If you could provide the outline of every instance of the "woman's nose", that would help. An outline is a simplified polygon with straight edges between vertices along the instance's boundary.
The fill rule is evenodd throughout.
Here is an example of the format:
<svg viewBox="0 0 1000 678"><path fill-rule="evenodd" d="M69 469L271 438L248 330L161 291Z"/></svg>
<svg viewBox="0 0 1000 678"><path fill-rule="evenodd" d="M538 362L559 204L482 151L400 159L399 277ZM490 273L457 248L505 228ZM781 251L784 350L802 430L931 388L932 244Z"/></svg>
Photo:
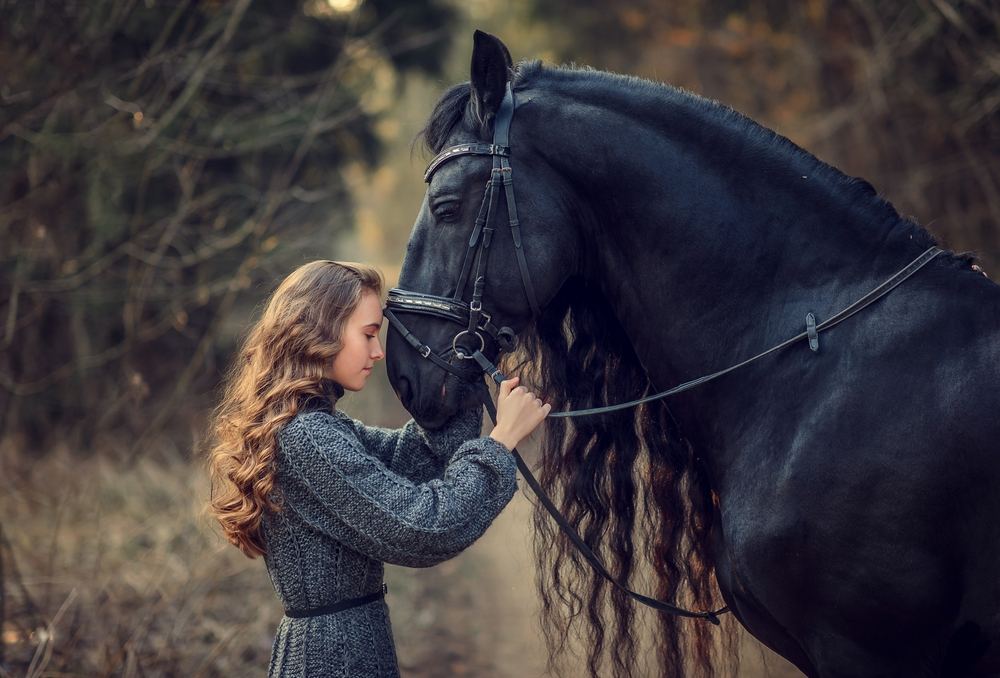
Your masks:
<svg viewBox="0 0 1000 678"><path fill-rule="evenodd" d="M376 337L375 341L375 345L371 357L375 361L384 359L385 355L380 341Z"/></svg>

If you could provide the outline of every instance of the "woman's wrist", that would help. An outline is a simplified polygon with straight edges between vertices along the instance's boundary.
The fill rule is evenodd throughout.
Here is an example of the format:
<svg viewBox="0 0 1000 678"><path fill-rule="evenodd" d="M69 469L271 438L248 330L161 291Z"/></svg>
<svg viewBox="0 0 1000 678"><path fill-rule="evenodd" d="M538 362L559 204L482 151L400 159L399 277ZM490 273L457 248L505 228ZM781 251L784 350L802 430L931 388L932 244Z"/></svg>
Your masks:
<svg viewBox="0 0 1000 678"><path fill-rule="evenodd" d="M489 437L495 440L511 450L515 448L518 441L513 439L509 434L495 427L490 433Z"/></svg>

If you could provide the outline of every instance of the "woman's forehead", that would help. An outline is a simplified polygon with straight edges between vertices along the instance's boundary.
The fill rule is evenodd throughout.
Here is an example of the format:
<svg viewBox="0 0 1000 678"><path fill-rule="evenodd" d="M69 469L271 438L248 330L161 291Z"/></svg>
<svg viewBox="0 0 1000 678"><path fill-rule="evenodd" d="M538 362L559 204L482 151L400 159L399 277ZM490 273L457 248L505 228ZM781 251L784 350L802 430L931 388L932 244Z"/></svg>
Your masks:
<svg viewBox="0 0 1000 678"><path fill-rule="evenodd" d="M352 316L355 321L363 325L374 323L375 324L381 324L383 318L381 301L377 294L367 289L363 294L362 298Z"/></svg>

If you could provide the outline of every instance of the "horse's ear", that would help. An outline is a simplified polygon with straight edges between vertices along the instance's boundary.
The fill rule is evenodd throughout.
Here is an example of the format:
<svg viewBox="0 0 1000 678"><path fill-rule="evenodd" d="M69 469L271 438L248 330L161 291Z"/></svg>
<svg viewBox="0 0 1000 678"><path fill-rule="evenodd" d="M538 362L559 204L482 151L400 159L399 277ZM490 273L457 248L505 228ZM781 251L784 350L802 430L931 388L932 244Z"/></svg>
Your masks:
<svg viewBox="0 0 1000 678"><path fill-rule="evenodd" d="M501 104L513 65L509 51L502 41L490 34L477 30L474 34L474 44L471 65L471 102L475 116L481 123L486 124L492 120Z"/></svg>

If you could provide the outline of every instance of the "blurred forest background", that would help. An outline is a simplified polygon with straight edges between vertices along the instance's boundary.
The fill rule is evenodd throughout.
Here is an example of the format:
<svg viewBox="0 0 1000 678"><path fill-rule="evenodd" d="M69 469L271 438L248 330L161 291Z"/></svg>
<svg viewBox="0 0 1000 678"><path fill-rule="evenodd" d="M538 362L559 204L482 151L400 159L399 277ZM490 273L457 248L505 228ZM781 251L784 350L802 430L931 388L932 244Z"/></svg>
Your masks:
<svg viewBox="0 0 1000 678"><path fill-rule="evenodd" d="M195 676L264 675L280 610L261 562L247 560L223 542L201 511L208 489L201 458L206 418L238 338L275 282L301 262L318 258L363 260L379 265L393 282L424 188L419 176L426 158L410 144L442 90L467 77L473 27L500 35L517 59L539 57L550 63L573 62L664 81L724 102L769 126L849 174L866 178L905 215L912 215L950 248L976 252L988 273L1000 271L1000 8L994 0L676 0L668 1L466 0L95 0L87 2L0 0L0 653L0 676ZM520 495L485 538L456 560L424 572L389 568L390 600L402 667L406 676L543 675L545 659L536 623L528 532L530 501ZM346 410L372 424L399 425L406 418L381 372L370 389L344 401ZM741 675L798 675L748 638Z"/></svg>

